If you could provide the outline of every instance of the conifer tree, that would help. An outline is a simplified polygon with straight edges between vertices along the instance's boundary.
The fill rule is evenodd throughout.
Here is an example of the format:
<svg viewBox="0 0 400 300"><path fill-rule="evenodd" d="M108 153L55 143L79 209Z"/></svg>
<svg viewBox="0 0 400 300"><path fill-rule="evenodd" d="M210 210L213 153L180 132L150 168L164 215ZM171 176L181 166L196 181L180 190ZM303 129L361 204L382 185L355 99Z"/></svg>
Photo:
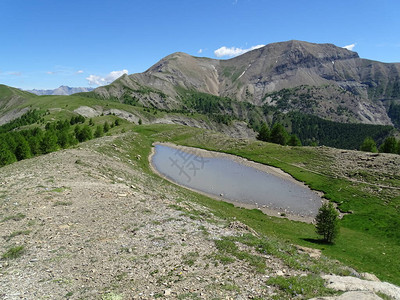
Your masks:
<svg viewBox="0 0 400 300"><path fill-rule="evenodd" d="M270 138L270 142L282 145L286 145L288 139L288 135L285 129L282 124L278 123L275 123L271 131Z"/></svg>
<svg viewBox="0 0 400 300"><path fill-rule="evenodd" d="M257 134L257 139L263 141L269 141L270 137L270 131L266 123L264 122L263 122L260 129L258 136Z"/></svg>
<svg viewBox="0 0 400 300"><path fill-rule="evenodd" d="M0 142L0 167L10 164L17 161L17 159L13 152L12 153L4 142Z"/></svg>
<svg viewBox="0 0 400 300"><path fill-rule="evenodd" d="M339 222L338 213L332 203L326 203L321 206L316 217L316 232L323 237L324 242L333 243L339 232Z"/></svg>

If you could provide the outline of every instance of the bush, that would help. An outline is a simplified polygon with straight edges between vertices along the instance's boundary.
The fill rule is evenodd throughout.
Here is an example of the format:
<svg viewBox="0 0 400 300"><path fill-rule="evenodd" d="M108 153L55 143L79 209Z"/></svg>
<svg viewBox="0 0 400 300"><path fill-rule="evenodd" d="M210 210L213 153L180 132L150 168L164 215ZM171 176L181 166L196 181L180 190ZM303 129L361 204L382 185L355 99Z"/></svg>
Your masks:
<svg viewBox="0 0 400 300"><path fill-rule="evenodd" d="M316 217L316 231L319 235L323 236L323 241L329 243L333 243L339 232L339 222L338 213L332 203L324 203L320 209Z"/></svg>
<svg viewBox="0 0 400 300"><path fill-rule="evenodd" d="M371 152L375 153L378 152L377 147L375 141L370 137L366 137L368 138L365 138L361 146L360 145L360 150L363 151L367 152Z"/></svg>

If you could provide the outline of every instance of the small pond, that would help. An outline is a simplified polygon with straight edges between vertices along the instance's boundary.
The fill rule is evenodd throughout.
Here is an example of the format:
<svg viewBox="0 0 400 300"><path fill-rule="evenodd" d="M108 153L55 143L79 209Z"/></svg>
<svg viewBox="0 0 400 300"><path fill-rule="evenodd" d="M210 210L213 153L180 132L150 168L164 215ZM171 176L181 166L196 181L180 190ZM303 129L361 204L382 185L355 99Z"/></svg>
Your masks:
<svg viewBox="0 0 400 300"><path fill-rule="evenodd" d="M315 216L322 203L320 196L301 183L296 181L286 174L280 174L272 169L268 172L268 167L261 164L260 168L255 168L244 162L240 162L240 158L234 158L211 152L207 153L203 150L184 150L158 144L155 147L155 152L151 159L151 163L154 169L171 181L186 187L239 204L248 204L297 215L308 216Z"/></svg>

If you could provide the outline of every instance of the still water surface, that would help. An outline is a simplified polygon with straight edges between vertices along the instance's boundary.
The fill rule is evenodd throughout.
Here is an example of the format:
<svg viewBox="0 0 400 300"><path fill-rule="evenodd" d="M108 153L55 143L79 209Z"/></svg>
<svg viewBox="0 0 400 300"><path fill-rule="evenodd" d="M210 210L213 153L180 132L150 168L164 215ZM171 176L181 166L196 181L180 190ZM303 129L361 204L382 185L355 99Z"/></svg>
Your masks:
<svg viewBox="0 0 400 300"><path fill-rule="evenodd" d="M164 145L156 144L155 151L151 163L156 170L170 180L176 183L204 193L209 194L238 203L250 204L277 210L284 211L294 214L306 216L315 216L322 203L318 194L314 192L304 185L289 179L245 165L229 158L215 157L203 157L200 152L188 152Z"/></svg>

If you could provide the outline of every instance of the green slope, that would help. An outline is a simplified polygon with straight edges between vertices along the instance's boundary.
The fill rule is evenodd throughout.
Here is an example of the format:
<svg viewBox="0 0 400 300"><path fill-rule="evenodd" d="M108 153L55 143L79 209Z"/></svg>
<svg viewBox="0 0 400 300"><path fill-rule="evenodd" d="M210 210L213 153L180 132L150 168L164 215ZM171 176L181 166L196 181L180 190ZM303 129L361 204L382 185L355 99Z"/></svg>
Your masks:
<svg viewBox="0 0 400 300"><path fill-rule="evenodd" d="M230 204L213 200L203 196L197 196L199 202L214 209L217 215L226 218L238 219L256 230L265 234L270 235L302 245L320 249L328 256L339 260L355 268L360 272L371 272L377 275L380 279L400 285L400 262L397 257L400 252L400 229L399 217L400 197L399 190L384 189L379 193L368 193L365 188L367 184L350 181L344 178L335 178L331 168L334 162L329 154L322 152L319 148L307 147L284 147L269 143L246 141L229 138L221 134L214 133L199 129L166 125L147 126L135 127L135 131L146 138L144 145L148 145L155 141L168 141L183 145L230 153L259 162L281 168L296 178L306 183L315 190L323 191L327 198L340 204L341 209L354 212L342 218L340 236L334 245L321 244L317 239L313 225L266 216L258 210L237 209ZM400 188L400 179L396 177L386 185L396 188ZM376 183L376 177L371 176L366 183ZM142 155L147 155L150 149L145 149ZM308 168L298 167L305 164ZM340 150L332 150L340 154Z"/></svg>

